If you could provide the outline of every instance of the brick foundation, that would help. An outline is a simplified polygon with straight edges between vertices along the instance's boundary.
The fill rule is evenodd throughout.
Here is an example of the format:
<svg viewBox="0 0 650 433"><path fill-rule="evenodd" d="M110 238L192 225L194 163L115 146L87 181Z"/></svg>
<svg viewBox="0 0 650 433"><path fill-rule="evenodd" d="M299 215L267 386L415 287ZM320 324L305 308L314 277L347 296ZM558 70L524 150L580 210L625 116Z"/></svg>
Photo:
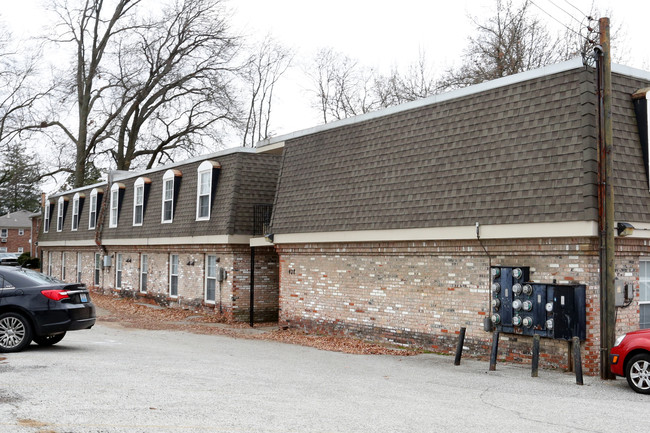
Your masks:
<svg viewBox="0 0 650 433"><path fill-rule="evenodd" d="M239 321L249 321L250 303L250 248L245 245L177 245L142 248L127 246L107 247L107 254L112 257L112 265L101 269L99 285L94 285L94 259L97 248L64 249L51 247L43 248L43 271L71 283L77 280L77 253L81 253L81 281L89 287L107 294L114 293L128 298L145 299L168 307L189 308L199 308L232 317ZM272 247L256 248L255 287L255 300L254 321L276 321L278 317L278 258ZM217 282L215 301L211 302L205 300L205 261L208 254L217 255L219 267L225 268L228 277L223 281ZM178 297L171 297L169 290L169 254L177 254L179 258L178 281ZM148 255L147 291L142 293L140 285L140 263L142 254ZM118 254L122 254L122 271L120 288L116 286L116 262Z"/></svg>
<svg viewBox="0 0 650 433"><path fill-rule="evenodd" d="M582 344L583 370L592 375L599 373L599 277L597 238L554 239L491 240L483 242L490 258L477 241L435 241L341 244L280 245L276 247L280 257L280 322L292 326L353 335L402 344L414 344L440 353L453 353L460 327L467 327L466 343L472 356L487 357L491 346L492 333L484 331L484 319L491 314L489 306L490 266L531 266L531 281L586 284L587 290L587 339ZM620 278L634 284L638 298L638 258L650 252L642 240L619 240L617 270ZM499 357L506 360L528 362L532 351L532 337L502 334ZM568 342L543 339L540 362L542 366L554 368L569 368ZM635 302L627 309L618 309L617 331L621 332L638 328L639 314Z"/></svg>

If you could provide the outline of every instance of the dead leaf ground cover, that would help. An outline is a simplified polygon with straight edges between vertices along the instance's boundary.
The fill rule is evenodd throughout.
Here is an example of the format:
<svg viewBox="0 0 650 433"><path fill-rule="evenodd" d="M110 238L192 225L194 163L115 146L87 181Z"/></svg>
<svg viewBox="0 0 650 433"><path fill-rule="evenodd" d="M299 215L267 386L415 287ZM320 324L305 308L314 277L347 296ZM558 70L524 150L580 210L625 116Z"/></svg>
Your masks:
<svg viewBox="0 0 650 433"><path fill-rule="evenodd" d="M176 330L201 334L224 335L236 338L267 340L312 347L322 350L335 351L353 354L409 356L423 353L419 350L406 349L373 343L350 337L314 334L295 329L282 329L275 323L261 323L252 328L246 323L232 321L220 315L178 308L161 308L138 301L93 292L93 301L98 309L98 321L116 323L122 326L150 330Z"/></svg>

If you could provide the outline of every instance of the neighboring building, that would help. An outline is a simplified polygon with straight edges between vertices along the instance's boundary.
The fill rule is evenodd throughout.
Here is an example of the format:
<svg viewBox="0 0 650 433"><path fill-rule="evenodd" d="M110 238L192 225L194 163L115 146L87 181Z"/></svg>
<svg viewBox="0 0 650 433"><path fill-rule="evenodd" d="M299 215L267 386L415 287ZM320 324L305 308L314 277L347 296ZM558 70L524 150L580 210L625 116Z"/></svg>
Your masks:
<svg viewBox="0 0 650 433"><path fill-rule="evenodd" d="M424 346L439 353L454 350L459 329L466 326L468 351L480 356L489 356L492 333L485 330L485 320L492 315L490 266L531 266L531 281L540 282L580 283L587 285L587 335L583 347L585 371L593 375L599 370L600 338L597 142L598 132L596 72L576 60L490 82L272 139L258 146L258 151L284 155L270 229L280 260L280 318L281 324ZM638 93L639 126L632 95L650 84L650 73L613 66L614 178L617 221L629 222L638 229L631 237L616 239L617 279L634 287L633 298L617 311L617 332L650 326L650 235L650 208L646 92ZM532 338L512 335L503 337L499 350L510 360L530 359ZM543 339L542 364L567 367L567 345L561 341Z"/></svg>
<svg viewBox="0 0 650 433"><path fill-rule="evenodd" d="M250 239L256 234L261 236L265 210L268 220L274 195L280 157L256 154L254 149L232 149L145 171L115 173L109 183L102 183L49 196L46 203L39 243L42 253L44 272L67 281L79 281L95 287L132 296L153 298L162 304L182 306L201 306L223 312L240 320L249 320L251 271L255 274L254 316L256 321L277 320L278 310L277 256L271 246L256 248L254 257L255 269L251 267ZM261 213L261 217L256 225L255 216Z"/></svg>
<svg viewBox="0 0 650 433"><path fill-rule="evenodd" d="M0 252L6 252L17 253L30 252L30 244L32 230L30 217L31 213L24 211L17 211L0 216Z"/></svg>
<svg viewBox="0 0 650 433"><path fill-rule="evenodd" d="M42 214L40 211L36 213L30 214L31 237L30 244L30 256L42 259L40 255L40 250L38 244L38 238L41 227L42 221Z"/></svg>

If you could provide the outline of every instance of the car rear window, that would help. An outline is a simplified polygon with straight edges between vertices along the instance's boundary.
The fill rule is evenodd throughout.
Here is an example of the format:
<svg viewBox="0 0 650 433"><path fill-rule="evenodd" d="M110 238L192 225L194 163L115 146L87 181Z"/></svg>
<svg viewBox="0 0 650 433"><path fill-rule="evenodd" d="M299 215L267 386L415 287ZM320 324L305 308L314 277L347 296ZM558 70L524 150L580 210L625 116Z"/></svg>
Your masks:
<svg viewBox="0 0 650 433"><path fill-rule="evenodd" d="M5 280L17 288L55 284L62 284L63 282L57 279L39 272L23 268L2 273Z"/></svg>

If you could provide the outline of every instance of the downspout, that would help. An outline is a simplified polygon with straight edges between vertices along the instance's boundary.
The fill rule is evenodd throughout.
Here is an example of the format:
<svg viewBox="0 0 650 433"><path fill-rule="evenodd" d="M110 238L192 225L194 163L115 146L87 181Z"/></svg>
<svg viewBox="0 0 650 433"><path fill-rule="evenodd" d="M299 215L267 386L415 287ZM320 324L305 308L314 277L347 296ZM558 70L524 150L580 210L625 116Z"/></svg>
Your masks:
<svg viewBox="0 0 650 433"><path fill-rule="evenodd" d="M491 315L492 311L492 293L491 284L492 280L491 273L491 256L482 241L480 237L480 225L478 221L476 223L476 236L477 240L483 249L485 253L488 258L488 280L487 284L488 290L488 314L484 321L484 330L489 333L492 329Z"/></svg>
<svg viewBox="0 0 650 433"><path fill-rule="evenodd" d="M255 271L255 248L251 246L250 263L250 301L249 309L250 327L254 327L254 290L255 284L254 285Z"/></svg>

